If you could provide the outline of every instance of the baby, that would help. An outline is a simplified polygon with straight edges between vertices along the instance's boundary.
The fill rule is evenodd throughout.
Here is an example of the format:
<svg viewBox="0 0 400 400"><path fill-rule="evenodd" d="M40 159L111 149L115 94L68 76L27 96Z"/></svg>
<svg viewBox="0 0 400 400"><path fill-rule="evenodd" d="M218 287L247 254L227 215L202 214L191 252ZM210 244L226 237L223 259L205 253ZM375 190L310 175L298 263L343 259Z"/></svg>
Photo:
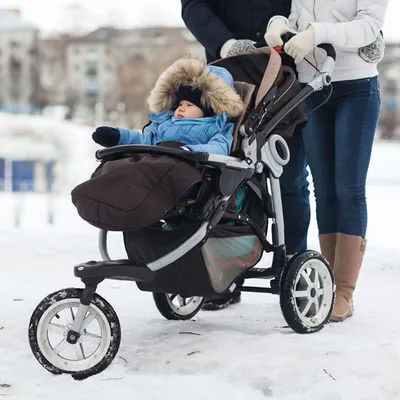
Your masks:
<svg viewBox="0 0 400 400"><path fill-rule="evenodd" d="M95 142L105 147L126 144L156 145L163 142L173 141L181 143L182 147L186 150L226 155L230 154L233 137L234 124L229 121L229 117L235 118L241 114L245 107L240 97L234 88L232 75L225 68L213 66L205 66L201 61L191 58L184 58L175 62L160 76L147 100L151 112L148 116L151 123L144 133L120 128L104 127L98 127L92 136Z"/></svg>

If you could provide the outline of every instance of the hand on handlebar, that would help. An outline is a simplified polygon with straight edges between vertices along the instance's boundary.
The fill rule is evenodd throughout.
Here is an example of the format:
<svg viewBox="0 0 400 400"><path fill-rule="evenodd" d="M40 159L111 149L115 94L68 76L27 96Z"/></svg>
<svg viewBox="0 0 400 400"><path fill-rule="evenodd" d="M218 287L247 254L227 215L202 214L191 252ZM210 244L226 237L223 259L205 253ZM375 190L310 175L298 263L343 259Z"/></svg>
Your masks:
<svg viewBox="0 0 400 400"><path fill-rule="evenodd" d="M293 37L284 45L284 49L285 53L292 57L297 65L301 61L306 56L314 50L315 46L315 33L313 28L311 25L304 31L299 33Z"/></svg>
<svg viewBox="0 0 400 400"><path fill-rule="evenodd" d="M276 47L280 47L284 45L284 41L283 37L289 33L292 34L296 34L295 30L289 28L287 19L282 17L277 16L279 17L275 17L269 25L264 37L265 41L267 45L274 48Z"/></svg>
<svg viewBox="0 0 400 400"><path fill-rule="evenodd" d="M254 46L255 42L246 39L242 39L240 40L236 40L229 49L226 54L223 54L222 48L221 51L221 57L227 57L232 56L236 54L251 50L254 50L255 48Z"/></svg>

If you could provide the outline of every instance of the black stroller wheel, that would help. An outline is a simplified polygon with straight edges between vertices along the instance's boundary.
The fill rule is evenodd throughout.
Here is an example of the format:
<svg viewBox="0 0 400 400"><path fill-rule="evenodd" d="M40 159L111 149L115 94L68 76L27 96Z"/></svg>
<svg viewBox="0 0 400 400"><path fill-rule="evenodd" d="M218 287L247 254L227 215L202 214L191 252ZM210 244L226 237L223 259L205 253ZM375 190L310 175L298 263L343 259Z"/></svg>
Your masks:
<svg viewBox="0 0 400 400"><path fill-rule="evenodd" d="M205 299L204 297L193 296L191 297L183 297L179 295L175 294L161 293L153 293L153 296L155 304L160 313L168 320L188 320L195 316L201 309Z"/></svg>
<svg viewBox="0 0 400 400"><path fill-rule="evenodd" d="M284 317L289 326L297 333L311 333L321 330L329 320L333 308L335 293L334 278L332 270L325 258L317 252L313 251L307 251L297 255L290 260L284 271L281 281L280 304Z"/></svg>
<svg viewBox="0 0 400 400"><path fill-rule="evenodd" d="M44 368L54 374L70 373L74 379L81 380L102 372L112 361L118 352L121 338L121 331L118 317L111 305L99 295L95 294L87 311L77 343L72 345L66 341L67 334L71 326L80 303L80 299L83 289L69 288L52 293L42 300L33 312L30 320L28 333L30 347L35 357Z"/></svg>

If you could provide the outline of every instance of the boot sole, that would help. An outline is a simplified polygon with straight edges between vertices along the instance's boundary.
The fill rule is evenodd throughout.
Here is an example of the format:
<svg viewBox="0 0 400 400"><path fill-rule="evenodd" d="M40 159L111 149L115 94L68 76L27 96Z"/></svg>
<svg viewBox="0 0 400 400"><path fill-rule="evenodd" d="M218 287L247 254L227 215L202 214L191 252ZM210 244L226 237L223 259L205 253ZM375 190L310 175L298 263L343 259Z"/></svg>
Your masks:
<svg viewBox="0 0 400 400"><path fill-rule="evenodd" d="M241 301L241 299L239 298L237 299L230 299L230 300L226 302L221 304L211 303L207 303L203 304L202 309L202 310L207 311L216 311L224 309L231 305L240 303Z"/></svg>
<svg viewBox="0 0 400 400"><path fill-rule="evenodd" d="M342 322L346 319L352 316L353 316L353 311L350 311L350 312L344 315L340 316L331 315L330 320L330 322Z"/></svg>

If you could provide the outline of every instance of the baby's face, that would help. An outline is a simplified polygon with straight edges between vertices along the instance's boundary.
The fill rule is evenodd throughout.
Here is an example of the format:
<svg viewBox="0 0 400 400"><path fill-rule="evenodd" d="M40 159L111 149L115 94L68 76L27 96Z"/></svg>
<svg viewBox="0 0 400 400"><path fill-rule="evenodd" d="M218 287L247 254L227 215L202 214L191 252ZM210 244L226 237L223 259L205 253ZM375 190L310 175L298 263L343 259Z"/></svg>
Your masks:
<svg viewBox="0 0 400 400"><path fill-rule="evenodd" d="M179 104L178 108L176 109L174 113L174 117L177 119L186 118L200 118L204 117L204 114L202 110L191 102L184 100L182 100Z"/></svg>

